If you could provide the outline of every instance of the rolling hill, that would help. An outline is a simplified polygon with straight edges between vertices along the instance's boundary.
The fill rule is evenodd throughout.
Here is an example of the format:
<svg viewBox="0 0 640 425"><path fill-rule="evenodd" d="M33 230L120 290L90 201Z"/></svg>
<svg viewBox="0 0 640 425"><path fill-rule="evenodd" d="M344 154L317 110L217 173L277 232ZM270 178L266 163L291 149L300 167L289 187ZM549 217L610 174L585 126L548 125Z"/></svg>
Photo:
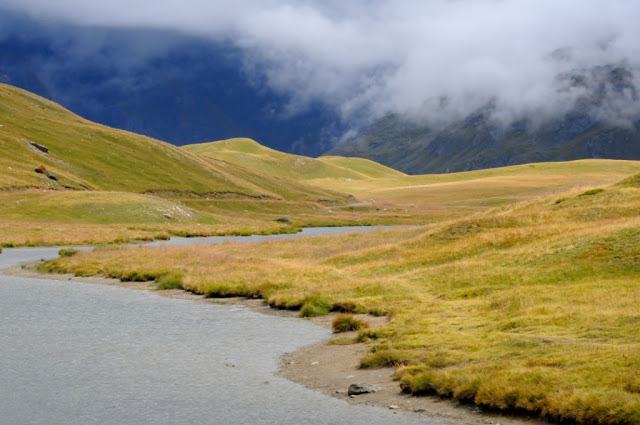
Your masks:
<svg viewBox="0 0 640 425"><path fill-rule="evenodd" d="M115 191L145 193L164 192L191 193L217 197L233 196L251 198L300 200L314 201L318 200L343 201L346 197L337 193L282 180L225 162L203 158L167 143L136 134L99 125L83 119L56 104L28 92L0 83L0 188L11 189L38 188ZM55 175L55 180L35 171L41 164L49 174Z"/></svg>
<svg viewBox="0 0 640 425"><path fill-rule="evenodd" d="M366 159L356 158L322 157L316 159L277 151L262 145L253 140L245 138L237 138L220 141L182 146L184 150L201 155L239 165L274 176L284 177L290 180L300 181L323 178L362 180L371 178L398 177L405 174Z"/></svg>

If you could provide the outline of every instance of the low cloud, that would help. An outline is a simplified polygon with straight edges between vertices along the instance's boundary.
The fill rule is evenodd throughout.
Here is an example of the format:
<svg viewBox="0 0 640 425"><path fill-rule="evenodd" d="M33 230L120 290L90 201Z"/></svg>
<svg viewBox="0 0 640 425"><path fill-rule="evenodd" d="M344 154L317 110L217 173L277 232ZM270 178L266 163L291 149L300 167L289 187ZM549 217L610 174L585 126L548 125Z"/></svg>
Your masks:
<svg viewBox="0 0 640 425"><path fill-rule="evenodd" d="M354 0L349 2L298 0L242 0L233 2L204 0L112 0L108 2L91 2L84 0L23 0L19 2L0 0L0 6L29 14L36 19L90 26L167 29L228 43L241 49L247 73L266 82L271 88L290 97L290 113L294 114L315 102L322 102L339 111L345 119L361 122L392 112L403 113L420 120L441 121L464 116L490 102L495 106L494 118L507 121L527 115L547 117L566 111L597 82L590 70L610 64L623 65L634 72L630 77L638 86L640 62L640 2L628 0L447 0L416 1L408 0ZM638 99L631 92L615 91L616 99L603 102L602 115L611 117L638 112ZM568 84L566 75L582 74L585 84Z"/></svg>

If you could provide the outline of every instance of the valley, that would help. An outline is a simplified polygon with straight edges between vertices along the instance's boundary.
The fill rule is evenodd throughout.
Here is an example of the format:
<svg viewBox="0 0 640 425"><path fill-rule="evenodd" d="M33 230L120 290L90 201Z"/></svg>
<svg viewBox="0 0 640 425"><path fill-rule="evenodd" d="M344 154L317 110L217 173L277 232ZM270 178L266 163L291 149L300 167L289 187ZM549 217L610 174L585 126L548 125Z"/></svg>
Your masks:
<svg viewBox="0 0 640 425"><path fill-rule="evenodd" d="M555 421L603 424L637 424L640 419L640 340L637 329L640 204L640 161L590 159L577 161L537 163L448 174L408 175L368 160L333 156L310 158L277 152L249 139L232 139L183 147L91 123L53 103L13 87L0 84L0 243L3 247L82 244L99 244L97 248L39 264L40 271L164 284L209 298L242 297L260 299L273 308L296 311L305 318L337 313L385 317L387 321L345 337L335 336L332 344L371 344L360 362L360 368L393 368L400 390L413 395L436 395L507 413L522 413ZM125 246L120 244L192 236L295 233L306 226L411 225L371 232L263 242L247 245L232 242L214 246L159 247ZM42 165L55 179L34 170Z"/></svg>

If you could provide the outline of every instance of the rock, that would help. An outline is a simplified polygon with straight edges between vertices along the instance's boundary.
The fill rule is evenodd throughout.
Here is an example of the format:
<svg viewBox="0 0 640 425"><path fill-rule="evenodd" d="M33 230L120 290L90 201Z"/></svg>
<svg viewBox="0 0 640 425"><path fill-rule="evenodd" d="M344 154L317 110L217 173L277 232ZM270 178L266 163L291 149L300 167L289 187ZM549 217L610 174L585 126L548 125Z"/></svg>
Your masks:
<svg viewBox="0 0 640 425"><path fill-rule="evenodd" d="M291 219L288 217L282 217L275 220L275 221L283 223L291 223Z"/></svg>
<svg viewBox="0 0 640 425"><path fill-rule="evenodd" d="M389 405L388 408L392 410L395 410L399 408L399 406L395 405Z"/></svg>
<svg viewBox="0 0 640 425"><path fill-rule="evenodd" d="M365 383L354 383L349 386L348 390L348 394L351 395L356 395L370 393L374 393L378 391L378 388L372 386Z"/></svg>
<svg viewBox="0 0 640 425"><path fill-rule="evenodd" d="M173 219L173 218L170 214L166 213L162 215L164 216L162 217L169 219Z"/></svg>
<svg viewBox="0 0 640 425"><path fill-rule="evenodd" d="M34 142L30 142L30 145L39 150L45 153L48 153L49 149L45 146Z"/></svg>
<svg viewBox="0 0 640 425"><path fill-rule="evenodd" d="M39 166L39 167L35 169L35 172L41 174L47 174L46 171L45 167L42 165Z"/></svg>
<svg viewBox="0 0 640 425"><path fill-rule="evenodd" d="M52 180L56 181L58 180L56 176L55 175L50 173L46 173L47 177Z"/></svg>

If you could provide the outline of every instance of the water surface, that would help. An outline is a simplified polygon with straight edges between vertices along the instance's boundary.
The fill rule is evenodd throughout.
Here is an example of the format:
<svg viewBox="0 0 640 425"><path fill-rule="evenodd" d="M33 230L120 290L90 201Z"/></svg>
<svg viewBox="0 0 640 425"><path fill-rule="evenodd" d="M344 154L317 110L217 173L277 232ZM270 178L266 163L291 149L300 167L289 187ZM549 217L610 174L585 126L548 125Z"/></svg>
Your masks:
<svg viewBox="0 0 640 425"><path fill-rule="evenodd" d="M265 316L240 307L215 305L165 298L153 293L84 283L0 276L0 424L348 424L426 424L427 418L373 407L352 405L305 388L275 375L281 354L327 339L329 331L302 320ZM0 268L23 262L56 257L57 248L10 249L0 254Z"/></svg>

